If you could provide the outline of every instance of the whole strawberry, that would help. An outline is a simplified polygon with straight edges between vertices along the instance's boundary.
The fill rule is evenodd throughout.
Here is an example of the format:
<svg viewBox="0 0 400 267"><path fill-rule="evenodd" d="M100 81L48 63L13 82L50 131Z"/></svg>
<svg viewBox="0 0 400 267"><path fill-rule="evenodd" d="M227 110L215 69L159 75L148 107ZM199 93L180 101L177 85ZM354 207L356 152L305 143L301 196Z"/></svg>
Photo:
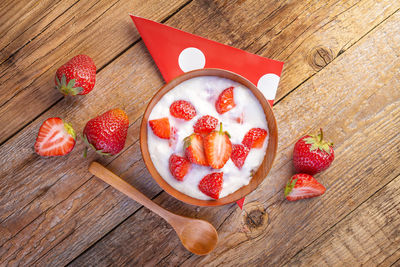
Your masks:
<svg viewBox="0 0 400 267"><path fill-rule="evenodd" d="M334 155L333 144L323 140L323 132L321 128L320 133L316 135L306 135L296 142L293 153L293 160L294 166L297 172L313 175L327 169L330 166L334 159Z"/></svg>
<svg viewBox="0 0 400 267"><path fill-rule="evenodd" d="M77 55L71 59L63 65L56 71L55 80L56 87L62 94L67 95L84 95L90 92L93 88L95 84L96 72L96 67L93 61L89 56L85 55Z"/></svg>
<svg viewBox="0 0 400 267"><path fill-rule="evenodd" d="M127 135L127 131L129 126L129 122L128 118L126 114L123 110L117 108L108 111L101 115L94 118L87 122L83 132L83 138L86 144L95 149L99 154L104 155L114 155L120 152L124 147Z"/></svg>

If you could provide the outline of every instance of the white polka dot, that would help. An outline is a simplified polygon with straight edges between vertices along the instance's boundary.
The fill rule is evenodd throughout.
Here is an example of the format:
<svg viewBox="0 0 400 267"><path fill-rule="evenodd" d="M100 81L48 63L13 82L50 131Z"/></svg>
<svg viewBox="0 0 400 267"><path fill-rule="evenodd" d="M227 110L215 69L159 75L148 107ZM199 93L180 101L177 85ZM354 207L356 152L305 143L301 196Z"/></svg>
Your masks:
<svg viewBox="0 0 400 267"><path fill-rule="evenodd" d="M275 74L270 73L262 76L259 80L257 84L258 89L262 92L267 100L274 100L275 98L280 78L280 77Z"/></svg>
<svg viewBox="0 0 400 267"><path fill-rule="evenodd" d="M198 69L204 68L205 64L205 56L202 51L198 49L193 47L190 47L185 49L180 53L178 61L179 65L183 72L186 72Z"/></svg>

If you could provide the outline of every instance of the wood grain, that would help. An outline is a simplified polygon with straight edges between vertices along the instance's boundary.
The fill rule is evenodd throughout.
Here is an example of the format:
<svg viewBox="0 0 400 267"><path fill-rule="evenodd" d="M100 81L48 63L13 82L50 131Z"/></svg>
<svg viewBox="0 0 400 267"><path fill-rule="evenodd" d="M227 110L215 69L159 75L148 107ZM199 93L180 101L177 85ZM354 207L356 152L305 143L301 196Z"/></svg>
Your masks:
<svg viewBox="0 0 400 267"><path fill-rule="evenodd" d="M287 266L313 266L323 263L329 266L355 266L359 265L372 266L389 266L395 262L400 256L400 189L400 176L399 176L377 192L354 211L300 252L287 263Z"/></svg>
<svg viewBox="0 0 400 267"><path fill-rule="evenodd" d="M208 208L196 209L173 200L164 193L155 198L161 205L192 216L203 216L217 226L221 242L213 253L205 257L199 257L188 254L171 235L172 229L166 230L164 223L153 229L156 218L141 209L78 258L72 262L71 266L81 266L88 262L97 266L111 265L164 264L189 266L200 265L251 265L260 266L284 264L299 251L320 237L323 238L326 231L344 218L358 216L369 197L385 184L398 182L400 154L400 93L395 85L400 82L399 37L396 33L400 18L399 11L374 30L353 47L285 98L274 107L274 112L280 123L280 148L274 169L259 188L247 198L243 213L234 207ZM289 176L293 173L291 157L294 142L305 132L316 131L321 125L336 144L335 152L337 156L331 168L316 178L328 188L326 194L319 198L291 203L284 200L282 189ZM398 248L398 238L391 238L392 242L377 256L381 259L387 257ZM395 208L386 218L389 231L396 233L396 223L390 221L390 214L398 212ZM362 255L354 254L354 261L363 262ZM385 202L388 207L396 207L397 199L389 203ZM381 244L378 236L370 235L371 240ZM368 261L373 263L378 254L372 254ZM389 263L397 260L396 255ZM353 72L347 71L351 65Z"/></svg>
<svg viewBox="0 0 400 267"><path fill-rule="evenodd" d="M54 74L57 68L73 56L82 53L92 57L98 69L102 68L138 40L139 36L127 13L132 12L136 15L160 21L166 18L187 2L187 0L171 1L159 1L155 0L147 1L145 6L140 0L130 1L112 0L114 1L58 1L54 7L51 0L47 6L43 1L35 5L26 15L19 18L19 22L11 27L9 37L4 39L4 48L1 47L0 80L2 91L0 95L0 124L9 126L0 128L0 144L18 130L62 98L61 94L54 89ZM1 17L1 21L6 21L9 16L18 17L22 14L9 12L7 16ZM19 108L25 103L25 108ZM47 15L40 19L43 14ZM41 14L36 18L37 13Z"/></svg>
<svg viewBox="0 0 400 267"><path fill-rule="evenodd" d="M37 130L44 118L56 116L58 111L51 110L38 119L38 123L30 126L10 141L17 140L11 145L5 144L0 149L0 159L9 159L2 163L1 196L0 265L5 262L17 262L21 264L29 264L43 256L52 248L56 254L52 254L53 264L64 264L84 250L116 225L110 221L120 222L141 206L115 196L115 192L96 180L87 172L88 162L99 158L91 152L86 161L82 160L83 144L80 139L72 154L65 157L47 159L39 157L33 153L33 145ZM125 171L131 174L131 178L137 179L136 187L152 196L156 195L160 190L144 170L138 142L140 121L135 116L137 107L143 109L145 102L162 83L161 78L155 71L134 75L143 68L150 69L155 68L149 55L138 51L144 51L144 46L138 46L122 60L117 60L113 68L105 68L104 73L111 72L105 77L118 76L129 86L121 86L118 80L110 85L119 89L113 91L115 99L132 99L132 92L138 95L131 102L118 105L126 111L131 122L124 152L119 157L100 159L105 164L112 162L110 167L117 169L117 174L124 176ZM109 96L98 89L83 99L64 99L59 107L74 106L64 113L63 118L68 121L80 132L88 119L103 111L116 107L116 103L108 101ZM142 63L128 72L120 73L121 66L128 66L134 55ZM99 77L98 84L105 86L111 82ZM91 107L78 117L74 115L81 110L83 106ZM26 155L22 162L18 155L14 154L15 149ZM84 226L100 223L97 227L88 229ZM125 212L110 213L116 209ZM84 236L89 237L84 241L80 239ZM93 107L88 103L99 103ZM77 101L72 104L67 101ZM28 176L30 182L25 181ZM39 250L34 249L39 246Z"/></svg>
<svg viewBox="0 0 400 267"><path fill-rule="evenodd" d="M89 118L118 105L126 110L131 120L126 150L117 157L101 160L152 198L161 192L144 168L138 146L138 121L150 96L161 86L162 80L142 43L138 43L104 68L98 76L97 89L84 98L63 99L0 147L1 168L0 173L0 263L29 264L34 262L44 265L66 264L137 210L138 206L91 177L86 171L88 162L97 157L91 153L87 162L83 161L80 154L83 146L80 142L71 155L56 159L41 159L34 154L32 148L37 130L44 119L50 116L62 116L73 123L78 132ZM358 13L354 9L342 10L340 1L325 9L323 5L310 13L304 12L304 4L319 5L314 2L294 1L279 7L278 1L266 6L250 1L238 3L229 2L201 2L195 1L186 6L166 23L238 47L251 46L255 36L251 32L267 35L265 30L273 27L270 21L281 21L282 16L293 20L285 20L279 26L283 30L275 35L286 34L280 42L290 46L291 36L296 34L301 24L314 20L320 24L309 26L309 30L316 26L324 37L311 45L330 45L340 38L340 42L349 41L354 43L398 8L396 3L364 1L360 2L356 7L366 11L359 20L364 21L362 29L349 25L347 21L355 23L350 17ZM290 173L290 147L296 137L327 122L316 115L324 113L324 107L339 99L351 103L351 111L344 103L336 104L336 108L348 110L337 112L341 116L349 116L367 120L372 113L365 113L358 107L365 102L352 103L358 94L368 94L383 107L389 103L384 94L373 95L371 90L348 96L340 91L308 112L302 115L301 107L306 107L315 101L310 94L321 93L310 85L301 93L280 102L277 107L283 105L279 118L285 126L282 136L287 136L280 145L284 148L275 166L279 171L272 174L267 187L263 184L263 196L257 195L262 207L268 207L281 189L284 182L277 177L287 177ZM180 255L191 256L180 252L178 244L171 241L174 237L168 236L168 244L151 243L157 237L164 241L163 236L169 235L169 227L164 227L161 235L159 230L150 233L149 237L138 242L138 251L145 249L149 256L166 256L165 261L181 261ZM210 210L202 209L197 213L195 208L176 203L172 205L185 214L194 214L213 221L228 235L237 223L232 216L239 216L234 205ZM341 119L330 124L329 129L340 142L357 134L357 127L366 128L367 124L348 125L346 129L340 126ZM285 66L292 66L301 58L299 65L309 63L298 50L293 50L294 59ZM120 254L123 250L110 252L110 258L119 257L121 262L130 261L131 254ZM305 79L298 79L296 72L303 70L295 68L284 75L296 80L293 84L301 83ZM143 221L149 229L154 230L160 222L147 217ZM15 113L6 120L11 130L21 118ZM330 76L325 74L320 82L321 88L328 88ZM246 242L248 236L261 235L256 232L238 236ZM35 104L29 112L29 117L41 108ZM242 10L257 14L252 21ZM227 246L237 246L237 240L232 237ZM352 88L354 84L344 83L341 89ZM340 75L344 75L346 66L341 62L341 70ZM324 15L332 18L330 23L322 19ZM382 151L383 158L394 152ZM26 99L14 103L28 103L34 102ZM232 213L231 217L217 216L221 214ZM393 161L388 161L385 166L393 167ZM390 170L382 170L381 176L388 174ZM158 200L166 199L173 202L162 194ZM131 218L144 215L139 211ZM142 256L138 261L148 260L147 256ZM391 69L397 67L394 62L390 62ZM302 97L307 100L299 103L297 99ZM385 8L379 9L379 4L386 4ZM297 113L303 117L289 117ZM275 47L283 46L276 40ZM339 58L335 58L330 64L343 57L344 53ZM128 33L119 33L117 38ZM351 82L354 77L345 77ZM365 190L379 186L375 184ZM178 252L171 252L175 246ZM308 74L314 76L315 70ZM142 10L150 9L147 5ZM343 209L337 212L346 213ZM127 250L133 245L129 243ZM6 125L3 120L0 125ZM383 51L390 54L395 52ZM396 45L389 42L396 49Z"/></svg>
<svg viewBox="0 0 400 267"><path fill-rule="evenodd" d="M381 1L369 0L360 1L356 0L342 1L331 0L323 1L276 1L266 4L256 0L248 1L195 1L173 16L168 24L193 33L264 56L286 61L286 65L278 95L278 99L318 71L312 67L323 59L314 56L316 46L322 46L326 51L330 51L332 59L341 53L400 7L399 3L388 0ZM159 2L143 4L139 1L134 1L131 7L120 1L108 10L95 23L83 11L84 16L75 18L65 25L70 35L77 18L90 25L83 29L76 41L66 42L63 29L57 31L58 35L54 35L53 28L47 30L48 34L47 39L52 40L52 45L61 44L55 49L48 51L47 41L37 38L25 50L29 52L29 57L19 59L17 66L22 75L12 79L6 88L11 92L12 98L6 93L2 102L0 97L0 115L0 125L7 123L8 127L0 128L0 143L5 140L61 98L59 94L51 89L53 85L53 76L55 69L75 53L86 53L92 56L98 67L104 66L117 53L122 52L133 39L133 25L124 14L134 9L136 15L145 15L149 7L153 13L148 18L157 19L164 10ZM32 49L38 49L32 45L40 46L41 54L36 52L31 55ZM103 24L112 26L113 31L104 31ZM42 56L33 69L31 64L38 56ZM85 10L79 2L73 7L79 10ZM22 103L32 103L24 109L18 108ZM7 73L14 74L13 70L7 68ZM159 1L162 3L170 3L170 1ZM61 25L55 24L56 30ZM71 8L70 12L76 12Z"/></svg>

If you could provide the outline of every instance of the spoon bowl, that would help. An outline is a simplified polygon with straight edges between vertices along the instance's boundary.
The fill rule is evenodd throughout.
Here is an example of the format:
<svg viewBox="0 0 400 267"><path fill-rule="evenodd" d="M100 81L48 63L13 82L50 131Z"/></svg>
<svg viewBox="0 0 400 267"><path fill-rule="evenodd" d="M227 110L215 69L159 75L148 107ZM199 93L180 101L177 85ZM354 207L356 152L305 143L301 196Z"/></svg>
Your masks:
<svg viewBox="0 0 400 267"><path fill-rule="evenodd" d="M208 222L203 220L197 219L191 219L187 218L189 219L185 224L179 225L184 227L177 229L175 229L184 247L195 254L200 255L204 255L210 253L215 247L218 241L218 235L216 229Z"/></svg>
<svg viewBox="0 0 400 267"><path fill-rule="evenodd" d="M89 168L89 172L113 187L157 214L168 222L174 229L185 248L191 252L198 255L204 255L210 253L215 248L218 241L218 235L216 229L208 222L203 220L186 217L175 214L163 208L152 201L139 191L124 180L97 162L92 162Z"/></svg>

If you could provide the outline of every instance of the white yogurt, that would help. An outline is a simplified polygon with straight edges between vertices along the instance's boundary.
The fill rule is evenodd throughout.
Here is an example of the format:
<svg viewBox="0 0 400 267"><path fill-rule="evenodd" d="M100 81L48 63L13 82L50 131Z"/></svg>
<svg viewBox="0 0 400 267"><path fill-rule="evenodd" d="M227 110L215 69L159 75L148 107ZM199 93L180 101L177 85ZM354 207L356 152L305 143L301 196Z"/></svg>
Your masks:
<svg viewBox="0 0 400 267"><path fill-rule="evenodd" d="M168 117L171 125L177 129L178 141L176 147L170 147L168 140L159 138L154 134L148 125L148 148L153 164L159 173L172 187L185 194L198 199L207 200L213 199L203 193L198 189L198 185L201 179L206 175L213 172L223 172L223 187L220 194L220 198L224 197L234 192L243 186L247 185L251 179L251 172L257 170L263 160L267 148L268 138L264 143L263 147L259 149L251 149L241 170L238 169L230 158L223 168L218 170L194 164L184 178L184 181L177 181L171 174L169 170L169 161L170 155L174 153L183 156L183 139L193 133L193 126L199 118L205 115L210 115L216 118L223 123L223 130L230 132L232 144L240 144L245 134L252 128L262 128L268 130L267 122L261 105L249 89L240 84L228 79L212 76L203 76L190 79L181 83L162 97L153 109L148 120L158 119L164 117ZM190 102L195 108L197 113L195 117L189 121L178 119L172 116L169 111L170 105L177 100L185 100ZM215 102L222 91L230 86L234 86L234 99L236 106L229 111L221 115L215 110ZM243 124L236 122L236 118L241 116L243 113Z"/></svg>

